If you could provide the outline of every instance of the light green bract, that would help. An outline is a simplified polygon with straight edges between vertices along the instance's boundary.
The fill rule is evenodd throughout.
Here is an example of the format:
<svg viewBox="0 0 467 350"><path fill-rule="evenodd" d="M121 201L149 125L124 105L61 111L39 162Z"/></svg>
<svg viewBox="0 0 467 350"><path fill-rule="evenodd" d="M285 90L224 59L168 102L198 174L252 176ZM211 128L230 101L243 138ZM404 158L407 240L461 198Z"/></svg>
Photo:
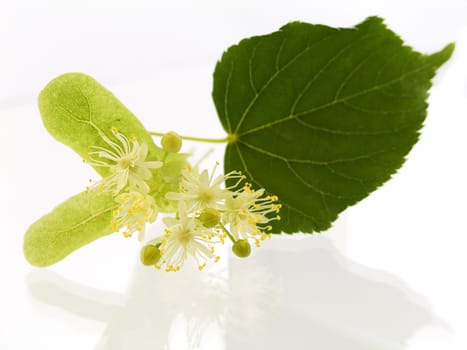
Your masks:
<svg viewBox="0 0 467 350"><path fill-rule="evenodd" d="M403 163L407 154L416 142L426 114L428 91L435 72L450 56L454 48L453 43L433 55L423 55L404 45L400 38L386 27L381 18L371 17L354 28L334 28L304 23L290 23L272 34L246 39L228 49L217 64L214 74L213 97L220 120L230 139L225 154L225 172L241 170L254 185L278 196L282 205L281 220L271 223L274 233L312 232L326 230L343 210L364 198L390 178Z"/></svg>
<svg viewBox="0 0 467 350"><path fill-rule="evenodd" d="M165 199L166 192L178 190L178 178L182 169L186 164L186 155L178 154L167 154L153 143L152 138L137 118L111 93L89 76L78 73L71 73L60 76L49 83L40 94L39 106L44 124L51 135L74 150L87 162L93 164L89 154L95 147L110 148L102 136L116 140L110 129L115 128L121 133L135 138L148 146L147 160L155 161L164 160L164 166L147 181L159 210L164 211L174 211L175 203ZM24 241L24 254L32 265L45 266L55 263L82 246L96 239L114 232L111 226L112 212L119 206L109 193L91 190L69 199L33 224L27 231ZM109 168L95 166L95 170L103 177L109 175Z"/></svg>
<svg viewBox="0 0 467 350"><path fill-rule="evenodd" d="M78 248L99 238L112 233L111 224L112 212L117 206L110 194L103 194L93 191L81 193L70 198L58 206L51 212L30 226L24 238L24 253L27 259L32 265L39 266L48 266L61 260Z"/></svg>
<svg viewBox="0 0 467 350"><path fill-rule="evenodd" d="M111 128L116 127L121 134L137 136L139 142L144 142L149 146L148 159L161 159L163 151L155 145L152 138L138 119L110 92L88 75L77 73L70 73L61 76L51 81L39 95L39 107L44 125L49 133L59 141L70 147L84 159L89 162L89 153L92 147L108 147L99 133L104 133L107 137L112 138ZM95 167L96 171L103 176L108 175L108 168Z"/></svg>

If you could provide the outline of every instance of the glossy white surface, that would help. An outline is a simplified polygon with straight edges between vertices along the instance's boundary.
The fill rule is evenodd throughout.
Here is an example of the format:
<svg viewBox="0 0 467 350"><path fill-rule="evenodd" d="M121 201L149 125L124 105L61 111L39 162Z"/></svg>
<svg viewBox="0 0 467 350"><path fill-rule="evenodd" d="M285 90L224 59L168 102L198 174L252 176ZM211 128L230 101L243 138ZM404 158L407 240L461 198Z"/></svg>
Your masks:
<svg viewBox="0 0 467 350"><path fill-rule="evenodd" d="M467 207L467 157L467 13L464 1L411 3L374 1L328 2L319 6L295 0L284 2L240 1L228 5L213 1L183 1L160 5L153 1L56 1L13 2L0 11L0 37L5 54L0 56L0 181L3 185L0 208L3 229L0 233L0 270L3 282L0 291L0 349L203 349L321 349L326 350L405 349L467 349L467 267L465 214ZM441 69L431 93L429 113L421 139L409 156L404 168L387 184L358 205L346 211L331 231L320 235L273 238L246 260L238 260L225 251L219 264L201 273L191 267L177 274L166 274L138 265L139 243L116 235L102 239L74 253L58 264L46 269L32 268L22 257L22 235L30 224L70 195L83 190L88 178L97 176L74 153L51 138L43 128L35 102L38 92L54 76L69 71L88 72L110 89L152 130L163 131L174 129L183 134L218 137L223 135L210 97L212 70L222 51L244 37L272 31L289 21L296 19L339 26L350 26L375 13L384 16L388 25L419 51L431 52L454 40L458 43L452 60ZM210 146L186 142L184 151L194 150L199 158ZM205 164L210 168L213 160L222 160L222 146L218 146ZM161 229L155 224L149 231Z"/></svg>

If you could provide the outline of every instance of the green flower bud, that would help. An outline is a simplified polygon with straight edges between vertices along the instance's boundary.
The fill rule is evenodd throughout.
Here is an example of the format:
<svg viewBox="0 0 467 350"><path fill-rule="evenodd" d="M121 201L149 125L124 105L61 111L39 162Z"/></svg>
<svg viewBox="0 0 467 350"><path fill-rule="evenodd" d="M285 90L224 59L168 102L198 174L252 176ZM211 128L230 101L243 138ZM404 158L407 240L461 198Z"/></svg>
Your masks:
<svg viewBox="0 0 467 350"><path fill-rule="evenodd" d="M232 250L235 255L242 258L245 258L249 256L251 252L251 247L247 239L243 239L241 240L237 240L232 247Z"/></svg>
<svg viewBox="0 0 467 350"><path fill-rule="evenodd" d="M199 219L202 225L207 228L212 228L219 224L220 220L220 215L219 211L213 208L205 208L201 213L199 217Z"/></svg>
<svg viewBox="0 0 467 350"><path fill-rule="evenodd" d="M170 131L163 136L161 140L161 144L163 149L168 152L172 153L176 153L181 149L182 143L182 138L176 133L172 131Z"/></svg>
<svg viewBox="0 0 467 350"><path fill-rule="evenodd" d="M141 250L140 255L140 259L143 265L149 266L154 265L158 262L161 256L159 248L155 245L145 245Z"/></svg>

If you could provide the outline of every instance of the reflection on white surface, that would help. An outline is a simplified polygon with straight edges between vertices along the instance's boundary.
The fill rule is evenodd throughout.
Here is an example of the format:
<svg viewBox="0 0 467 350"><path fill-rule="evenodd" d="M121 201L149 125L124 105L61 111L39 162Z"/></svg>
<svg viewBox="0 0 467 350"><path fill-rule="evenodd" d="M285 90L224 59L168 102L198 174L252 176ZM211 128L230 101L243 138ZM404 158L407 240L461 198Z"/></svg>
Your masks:
<svg viewBox="0 0 467 350"><path fill-rule="evenodd" d="M282 349L360 349L405 349L411 337L419 330L428 326L444 328L424 303L423 298L410 290L396 277L354 263L345 258L328 238L321 236L298 237L278 237L269 241L250 258L242 260L232 257L227 271L223 270L200 273L191 268L168 274L140 266L136 266L132 280L125 297L77 285L47 270L34 270L28 277L29 291L36 300L67 311L58 316L71 320L70 314L106 323L107 327L96 349Z"/></svg>
<svg viewBox="0 0 467 350"><path fill-rule="evenodd" d="M312 346L321 349L404 349L407 342L417 329L431 323L440 323L422 303L423 299L410 290L394 277L349 261L324 237L311 236L301 240L289 239L276 240L266 254L258 255L256 261L234 262L231 267L232 274L240 274L255 265L266 264L280 281L282 292L274 316L265 318L259 329L227 330L227 339L228 349L285 349L308 349Z"/></svg>
<svg viewBox="0 0 467 350"><path fill-rule="evenodd" d="M222 339L208 327L218 325L218 319L222 312L222 294L217 294L225 289L215 285L218 281L214 278L200 279L204 276L196 271L185 269L176 274L160 272L137 264L131 283L125 296L119 296L88 287L78 286L50 271L44 270L35 270L28 275L28 286L33 297L43 303L58 307L68 312L60 315L72 323L75 317L69 317L69 313L85 318L107 323L107 327L95 349L103 350L124 349L175 349L196 348L201 345L204 335L218 339L210 339L209 349L222 349Z"/></svg>

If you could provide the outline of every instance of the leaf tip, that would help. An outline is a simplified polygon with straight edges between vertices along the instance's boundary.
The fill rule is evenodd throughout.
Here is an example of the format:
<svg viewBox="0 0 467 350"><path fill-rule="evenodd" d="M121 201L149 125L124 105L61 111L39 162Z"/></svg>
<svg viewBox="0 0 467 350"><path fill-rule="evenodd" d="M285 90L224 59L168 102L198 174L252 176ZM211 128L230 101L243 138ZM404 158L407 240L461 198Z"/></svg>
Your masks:
<svg viewBox="0 0 467 350"><path fill-rule="evenodd" d="M447 61L452 55L455 49L455 44L454 42L450 42L452 43L447 44L444 48L434 55L439 55L446 59L444 60Z"/></svg>
<svg viewBox="0 0 467 350"><path fill-rule="evenodd" d="M454 51L455 47L455 43L453 42L448 44L443 48L441 50L430 55L428 55L424 56L428 58L428 62L432 65L434 69L437 69L445 63L450 59Z"/></svg>

